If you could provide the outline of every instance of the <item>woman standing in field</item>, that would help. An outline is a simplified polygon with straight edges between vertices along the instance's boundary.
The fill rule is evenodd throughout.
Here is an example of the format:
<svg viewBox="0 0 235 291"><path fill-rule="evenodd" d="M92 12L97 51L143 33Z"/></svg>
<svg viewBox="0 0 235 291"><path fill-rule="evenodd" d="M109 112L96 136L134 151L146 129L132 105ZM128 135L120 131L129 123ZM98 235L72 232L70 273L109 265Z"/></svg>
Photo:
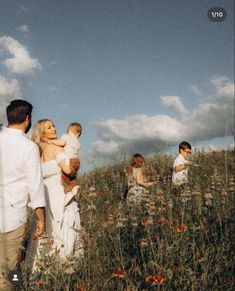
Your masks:
<svg viewBox="0 0 235 291"><path fill-rule="evenodd" d="M146 163L144 157L137 153L132 156L132 157L129 170L128 173L128 190L127 199L128 203L134 202L135 203L140 203L142 199L142 196L146 187L156 185L156 182L146 182L144 175L144 171Z"/></svg>
<svg viewBox="0 0 235 291"><path fill-rule="evenodd" d="M32 136L32 140L38 145L40 152L42 169L44 180L47 206L46 204L46 232L47 240L50 241L49 254L51 255L55 254L62 258L72 255L76 252L82 254L82 248L75 250L78 245L78 231L80 227L80 219L79 210L76 201L72 200L69 204L65 204L65 199L64 190L61 179L61 170L68 176L74 176L74 169L69 166L69 161L66 160L63 147L50 143L45 141L56 139L56 129L52 121L47 119L37 121ZM36 252L40 254L40 243L39 241Z"/></svg>

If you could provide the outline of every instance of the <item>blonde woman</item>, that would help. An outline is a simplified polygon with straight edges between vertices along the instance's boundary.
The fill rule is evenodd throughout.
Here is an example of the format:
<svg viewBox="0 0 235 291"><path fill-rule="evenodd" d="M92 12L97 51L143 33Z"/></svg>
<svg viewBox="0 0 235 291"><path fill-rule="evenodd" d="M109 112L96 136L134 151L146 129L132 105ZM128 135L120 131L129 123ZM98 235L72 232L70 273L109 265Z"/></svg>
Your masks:
<svg viewBox="0 0 235 291"><path fill-rule="evenodd" d="M78 240L78 233L77 231L80 227L80 216L76 201L72 199L70 203L65 203L64 189L61 180L61 170L67 175L74 176L74 169L68 166L70 161L67 161L62 147L47 142L57 138L55 124L50 119L41 119L36 124L32 136L32 140L38 145L40 152L42 169L44 180L47 204L46 209L46 234L50 239L50 253L52 254L56 252L59 256L63 258L74 254L76 243ZM76 194L77 189L73 189L72 197Z"/></svg>

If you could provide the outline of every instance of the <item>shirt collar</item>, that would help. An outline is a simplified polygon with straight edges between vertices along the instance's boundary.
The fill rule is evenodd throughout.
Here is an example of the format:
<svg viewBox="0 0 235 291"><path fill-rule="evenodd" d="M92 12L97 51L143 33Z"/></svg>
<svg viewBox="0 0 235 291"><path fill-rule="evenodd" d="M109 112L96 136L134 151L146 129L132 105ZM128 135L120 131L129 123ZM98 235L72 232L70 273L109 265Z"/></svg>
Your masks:
<svg viewBox="0 0 235 291"><path fill-rule="evenodd" d="M14 128L4 127L3 130L10 133L17 135L25 135L25 134L22 130Z"/></svg>

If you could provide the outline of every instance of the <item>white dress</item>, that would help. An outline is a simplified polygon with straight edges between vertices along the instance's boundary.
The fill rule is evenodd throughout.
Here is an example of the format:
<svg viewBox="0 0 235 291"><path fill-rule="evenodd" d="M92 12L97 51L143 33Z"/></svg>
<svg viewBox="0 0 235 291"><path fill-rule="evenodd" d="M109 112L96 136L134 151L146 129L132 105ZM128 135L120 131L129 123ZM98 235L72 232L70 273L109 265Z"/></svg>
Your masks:
<svg viewBox="0 0 235 291"><path fill-rule="evenodd" d="M28 252L32 262L33 257L33 270L35 266L35 260L39 259L42 253L45 253L45 245L47 254L52 255L56 255L62 258L74 255L83 255L83 250L81 240L79 240L80 218L79 209L76 201L74 199L65 207L65 196L73 193L64 194L64 189L61 182L61 168L57 165L61 160L65 159L65 153L60 153L56 159L45 162L42 163L42 168L45 186L46 202L46 234L45 238L39 239L36 243L31 240Z"/></svg>

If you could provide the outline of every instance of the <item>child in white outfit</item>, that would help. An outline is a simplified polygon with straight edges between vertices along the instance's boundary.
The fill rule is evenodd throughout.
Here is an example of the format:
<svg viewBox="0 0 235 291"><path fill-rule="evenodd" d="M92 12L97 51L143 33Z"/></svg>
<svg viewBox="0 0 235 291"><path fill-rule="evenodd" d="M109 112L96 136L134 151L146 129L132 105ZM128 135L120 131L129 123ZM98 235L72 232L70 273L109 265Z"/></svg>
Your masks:
<svg viewBox="0 0 235 291"><path fill-rule="evenodd" d="M69 125L67 130L67 134L63 135L60 140L51 140L50 143L55 144L55 145L64 147L64 151L67 157L69 158L70 162L70 167L74 168L76 172L79 170L80 166L80 160L79 156L80 144L78 140L78 139L81 135L82 131L82 127L81 124L74 122ZM62 172L61 173L61 178L64 188L64 190L65 194L69 192L74 192L73 189L75 190L76 188L76 199L80 199L80 193L78 194L80 187L76 179L76 175L73 177L69 177Z"/></svg>
<svg viewBox="0 0 235 291"><path fill-rule="evenodd" d="M191 155L191 146L188 142L184 141L179 144L179 153L175 160L174 159L173 168L172 181L174 186L179 186L187 182L188 176L188 170L192 163L187 160L189 155L190 153Z"/></svg>

